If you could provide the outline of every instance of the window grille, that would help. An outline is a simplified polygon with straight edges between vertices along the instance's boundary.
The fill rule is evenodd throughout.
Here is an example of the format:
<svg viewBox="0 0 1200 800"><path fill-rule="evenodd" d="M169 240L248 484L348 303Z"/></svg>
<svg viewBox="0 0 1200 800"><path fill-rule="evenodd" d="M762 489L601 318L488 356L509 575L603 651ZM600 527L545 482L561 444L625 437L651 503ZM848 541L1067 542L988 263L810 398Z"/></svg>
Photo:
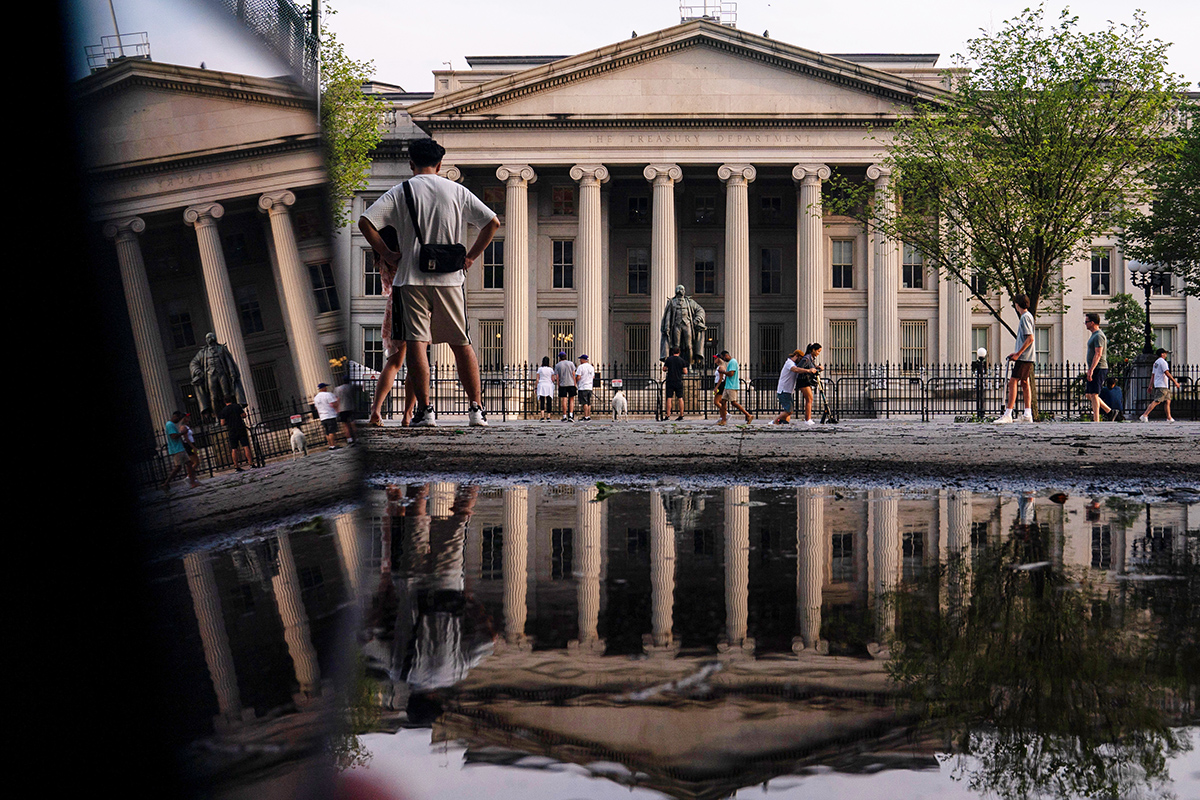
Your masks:
<svg viewBox="0 0 1200 800"><path fill-rule="evenodd" d="M713 357L719 353L722 348L722 323L718 322L708 322L706 331L704 335L704 353L706 365L711 365Z"/></svg>
<svg viewBox="0 0 1200 800"><path fill-rule="evenodd" d="M260 410L266 412L274 411L282 408L282 402L273 363L251 365L251 380L255 389Z"/></svg>
<svg viewBox="0 0 1200 800"><path fill-rule="evenodd" d="M503 320L480 320L480 335L479 358L481 368L491 370L500 369L503 365Z"/></svg>
<svg viewBox="0 0 1200 800"><path fill-rule="evenodd" d="M856 344L856 320L836 320L830 322L830 340L828 344L828 353L825 361L831 371L850 368L857 363ZM800 343L801 350L806 347L808 343Z"/></svg>
<svg viewBox="0 0 1200 800"><path fill-rule="evenodd" d="M782 364L782 351L783 325L779 323L764 323L759 325L759 354L758 363L763 370L780 369Z"/></svg>
<svg viewBox="0 0 1200 800"><path fill-rule="evenodd" d="M574 320L551 320L549 324L550 355L552 363L558 363L558 352L565 352L568 360L575 361L574 335Z"/></svg>
<svg viewBox="0 0 1200 800"><path fill-rule="evenodd" d="M649 323L630 323L625 326L625 361L631 367L648 367L650 362L649 334L650 328Z"/></svg>
<svg viewBox="0 0 1200 800"><path fill-rule="evenodd" d="M927 320L903 320L901 324L901 344L900 353L902 363L905 369L915 369L924 365L927 360Z"/></svg>

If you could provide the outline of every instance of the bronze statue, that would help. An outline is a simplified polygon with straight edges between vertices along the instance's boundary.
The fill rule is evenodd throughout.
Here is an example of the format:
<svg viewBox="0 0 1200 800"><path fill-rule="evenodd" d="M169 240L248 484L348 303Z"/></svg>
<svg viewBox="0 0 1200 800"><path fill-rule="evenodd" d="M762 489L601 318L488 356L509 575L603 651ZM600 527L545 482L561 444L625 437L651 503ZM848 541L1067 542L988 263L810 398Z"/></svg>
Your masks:
<svg viewBox="0 0 1200 800"><path fill-rule="evenodd" d="M704 309L693 299L686 296L684 285L676 285L675 296L669 299L663 314L660 327L660 360L665 359L672 348L679 347L680 356L690 363L695 363L703 357L704 333L707 329Z"/></svg>
<svg viewBox="0 0 1200 800"><path fill-rule="evenodd" d="M214 412L223 406L225 397L234 396L240 405L246 405L246 398L238 367L227 347L218 343L215 333L209 332L206 336L206 345L200 349L190 363L191 383L195 386L201 412Z"/></svg>

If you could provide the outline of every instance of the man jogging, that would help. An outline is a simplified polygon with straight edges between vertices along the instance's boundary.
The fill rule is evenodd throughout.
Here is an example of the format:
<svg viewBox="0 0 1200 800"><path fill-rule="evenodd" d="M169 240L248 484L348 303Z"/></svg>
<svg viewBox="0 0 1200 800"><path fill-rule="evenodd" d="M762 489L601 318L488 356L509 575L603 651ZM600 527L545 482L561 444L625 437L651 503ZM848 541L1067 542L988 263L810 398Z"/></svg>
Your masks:
<svg viewBox="0 0 1200 800"><path fill-rule="evenodd" d="M1032 423L1032 393L1030 381L1034 365L1034 319L1029 310L1030 304L1027 295L1022 294L1013 298L1013 305L1020 317L1015 339L1016 350L1007 357L1012 364L1012 371L1007 388L1007 403L1005 411L994 423L1005 424L1014 422L1013 412L1015 405L1018 385L1023 386L1023 398L1025 403L1023 421Z"/></svg>
<svg viewBox="0 0 1200 800"><path fill-rule="evenodd" d="M487 247L500 225L495 213L465 187L438 176L445 150L432 139L417 139L408 146L413 178L392 188L367 209L358 222L361 232L384 263L396 270L392 294L393 338L407 341L408 380L413 381L417 404L411 423L413 427L436 426L434 410L429 402L430 380L427 346L431 343L448 343L454 353L458 374L470 402L468 418L470 426L486 426L478 364L467 330L464 284L466 272ZM425 272L418 265L423 245L460 243L467 223L476 226L480 232L465 256L463 269L449 272ZM391 250L378 232L389 224L398 231L399 250ZM406 198L406 185L412 195Z"/></svg>

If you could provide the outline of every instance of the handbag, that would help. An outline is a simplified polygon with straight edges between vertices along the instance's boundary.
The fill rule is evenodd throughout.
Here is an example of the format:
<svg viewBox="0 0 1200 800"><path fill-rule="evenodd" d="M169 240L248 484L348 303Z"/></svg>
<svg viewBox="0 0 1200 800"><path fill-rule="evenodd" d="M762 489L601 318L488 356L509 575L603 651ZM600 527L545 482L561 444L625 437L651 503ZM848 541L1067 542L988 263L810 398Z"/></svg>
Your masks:
<svg viewBox="0 0 1200 800"><path fill-rule="evenodd" d="M466 248L461 244L426 244L419 223L412 193L408 180L403 183L403 189L413 225L420 247L417 265L420 272L428 274L443 274L456 272L465 269Z"/></svg>

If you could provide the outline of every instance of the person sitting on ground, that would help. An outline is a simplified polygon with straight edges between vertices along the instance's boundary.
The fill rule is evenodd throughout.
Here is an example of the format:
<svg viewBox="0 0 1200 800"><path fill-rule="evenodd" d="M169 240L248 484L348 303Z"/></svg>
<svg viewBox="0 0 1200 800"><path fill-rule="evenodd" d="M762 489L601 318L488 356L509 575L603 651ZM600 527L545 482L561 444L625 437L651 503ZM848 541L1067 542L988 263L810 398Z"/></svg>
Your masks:
<svg viewBox="0 0 1200 800"><path fill-rule="evenodd" d="M1123 391L1119 385L1116 377L1108 377L1105 386L1100 392L1100 401L1110 408L1110 412L1107 418L1110 421L1119 421L1124 420L1123 409Z"/></svg>

